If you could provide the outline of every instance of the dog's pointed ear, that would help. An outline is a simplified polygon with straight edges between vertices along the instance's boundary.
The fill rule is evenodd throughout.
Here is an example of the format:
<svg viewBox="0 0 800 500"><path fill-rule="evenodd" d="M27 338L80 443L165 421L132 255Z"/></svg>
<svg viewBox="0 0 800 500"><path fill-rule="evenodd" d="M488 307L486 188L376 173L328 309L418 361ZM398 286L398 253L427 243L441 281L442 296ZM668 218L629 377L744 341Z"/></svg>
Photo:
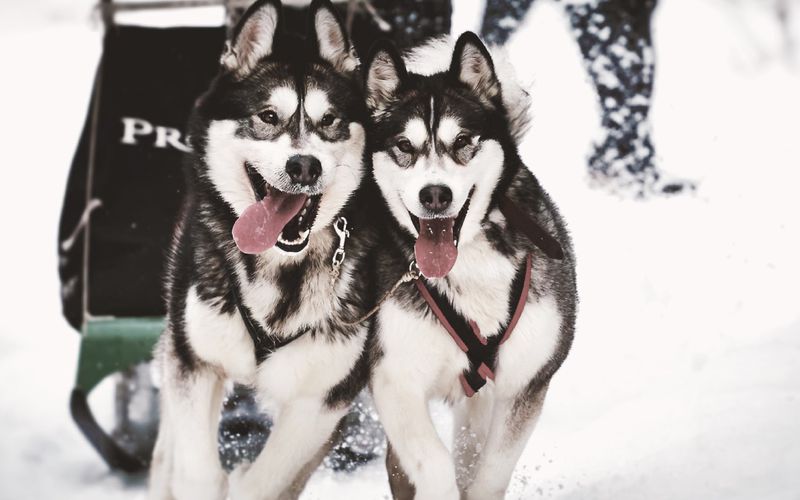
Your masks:
<svg viewBox="0 0 800 500"><path fill-rule="evenodd" d="M337 14L329 0L313 0L310 9L312 38L316 43L319 56L333 66L336 71L347 74L355 71L359 64L355 51L350 42L343 26Z"/></svg>
<svg viewBox="0 0 800 500"><path fill-rule="evenodd" d="M483 100L491 102L500 96L500 84L496 74L491 56L487 49L475 33L467 31L462 34L456 42L449 71L450 76L464 84Z"/></svg>
<svg viewBox="0 0 800 500"><path fill-rule="evenodd" d="M366 81L365 85L366 99L368 108L373 115L379 114L387 109L396 98L401 85L407 74L404 62L394 45L389 40L383 40L376 43L371 51L366 70Z"/></svg>
<svg viewBox="0 0 800 500"><path fill-rule="evenodd" d="M221 59L221 64L225 70L230 71L240 77L248 75L255 67L259 61L272 53L275 36L279 26L281 7L280 0L258 0L245 12L234 31L233 37L227 43Z"/></svg>

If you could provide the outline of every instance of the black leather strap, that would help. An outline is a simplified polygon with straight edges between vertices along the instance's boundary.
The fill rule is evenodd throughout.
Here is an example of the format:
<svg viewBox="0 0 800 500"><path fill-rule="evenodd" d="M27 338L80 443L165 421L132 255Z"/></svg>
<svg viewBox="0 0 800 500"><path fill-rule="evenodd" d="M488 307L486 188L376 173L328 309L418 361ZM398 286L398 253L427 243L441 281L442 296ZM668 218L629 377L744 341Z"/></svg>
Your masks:
<svg viewBox="0 0 800 500"><path fill-rule="evenodd" d="M559 242L538 224L514 202L504 195L500 198L498 206L501 212L507 220L509 224L526 235L531 242L540 249L548 257L557 260L562 260L564 257L564 252Z"/></svg>
<svg viewBox="0 0 800 500"><path fill-rule="evenodd" d="M248 307L243 304L238 288L238 283L232 283L232 289L237 308L241 316L247 330L253 342L256 361L259 364L268 358L272 353L294 341L306 333L305 330L289 338L278 338L269 334L254 320Z"/></svg>
<svg viewBox="0 0 800 500"><path fill-rule="evenodd" d="M112 469L119 469L129 473L135 473L143 471L147 468L148 463L125 450L109 435L99 426L87 402L87 395L81 388L74 388L70 400L70 408L72 417L83 434L104 460Z"/></svg>
<svg viewBox="0 0 800 500"><path fill-rule="evenodd" d="M427 286L425 278L421 277L416 283L418 290L436 316L468 358L469 365L459 377L467 397L471 397L486 384L487 379L493 379L497 361L497 355L500 345L507 337L514 325L514 318L518 318L527 301L521 295L527 294L530 277L529 257L519 268L513 282L510 296L515 299L509 302L508 320L496 335L486 338L479 330L477 325L456 311L449 300L432 287Z"/></svg>

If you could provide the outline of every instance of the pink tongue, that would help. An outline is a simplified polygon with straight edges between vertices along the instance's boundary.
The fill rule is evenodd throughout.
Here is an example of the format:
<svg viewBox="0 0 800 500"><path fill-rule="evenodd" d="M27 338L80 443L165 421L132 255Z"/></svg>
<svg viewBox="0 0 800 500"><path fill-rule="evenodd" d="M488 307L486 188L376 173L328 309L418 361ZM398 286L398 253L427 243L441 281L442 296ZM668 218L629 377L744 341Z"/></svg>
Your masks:
<svg viewBox="0 0 800 500"><path fill-rule="evenodd" d="M262 200L251 205L242 213L233 226L232 234L235 242L240 251L247 254L258 254L274 246L281 232L288 222L299 213L307 200L307 196L303 194L288 194L272 189L269 194Z"/></svg>
<svg viewBox="0 0 800 500"><path fill-rule="evenodd" d="M452 268L456 261L458 254L453 238L454 218L446 219L420 219L420 234L415 245L415 255L419 269L423 275L429 278L437 278L444 277Z"/></svg>

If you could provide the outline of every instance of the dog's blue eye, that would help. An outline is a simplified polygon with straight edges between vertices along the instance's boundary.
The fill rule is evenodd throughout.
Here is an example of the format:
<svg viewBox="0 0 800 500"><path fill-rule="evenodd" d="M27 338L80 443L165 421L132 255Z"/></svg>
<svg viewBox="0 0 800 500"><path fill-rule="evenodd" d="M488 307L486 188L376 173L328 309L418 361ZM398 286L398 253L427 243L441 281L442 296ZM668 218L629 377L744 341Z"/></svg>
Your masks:
<svg viewBox="0 0 800 500"><path fill-rule="evenodd" d="M266 111L262 112L257 115L259 119L263 122L267 124L274 125L278 122L278 117L275 112L271 110Z"/></svg>
<svg viewBox="0 0 800 500"><path fill-rule="evenodd" d="M335 116L329 113L326 113L322 118L320 122L320 125L324 127L328 127L328 126L332 125L335 120Z"/></svg>
<svg viewBox="0 0 800 500"><path fill-rule="evenodd" d="M397 148L402 152L409 154L414 152L414 147L408 139L403 138L398 140L396 144Z"/></svg>
<svg viewBox="0 0 800 500"><path fill-rule="evenodd" d="M467 135L463 135L463 134L458 136L454 142L453 147L456 150L460 149L464 147L470 143L470 139Z"/></svg>

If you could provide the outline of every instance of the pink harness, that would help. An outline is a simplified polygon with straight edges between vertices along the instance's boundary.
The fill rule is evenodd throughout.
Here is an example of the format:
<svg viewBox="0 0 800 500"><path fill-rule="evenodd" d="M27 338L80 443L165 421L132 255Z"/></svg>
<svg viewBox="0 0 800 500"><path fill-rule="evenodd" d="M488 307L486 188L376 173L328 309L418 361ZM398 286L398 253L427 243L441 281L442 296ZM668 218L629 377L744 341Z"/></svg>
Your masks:
<svg viewBox="0 0 800 500"><path fill-rule="evenodd" d="M482 335L476 323L464 317L454 309L453 305L433 288L426 286L424 278L417 279L416 285L420 294L436 317L458 346L467 356L470 364L459 377L467 397L471 397L486 384L487 379L494 380L499 346L509 338L517 324L527 303L527 299L530 288L532 269L532 257L530 253L518 270L512 285L512 294L517 298L515 303L510 304L509 319L502 335L495 335L488 339ZM499 199L498 207L506 219L510 227L521 232L548 257L557 260L563 259L564 253L560 243L536 223L532 217L506 196Z"/></svg>
<svg viewBox="0 0 800 500"><path fill-rule="evenodd" d="M447 300L435 291L431 291L422 278L415 282L419 292L441 324L468 358L470 364L459 377L462 386L467 396L471 397L486 384L487 379L494 380L499 346L509 338L520 318L527 302L531 278L532 256L528 255L517 274L513 287L517 295L516 305L502 335L495 335L488 339L482 335L478 326L473 320L468 320L459 314Z"/></svg>

